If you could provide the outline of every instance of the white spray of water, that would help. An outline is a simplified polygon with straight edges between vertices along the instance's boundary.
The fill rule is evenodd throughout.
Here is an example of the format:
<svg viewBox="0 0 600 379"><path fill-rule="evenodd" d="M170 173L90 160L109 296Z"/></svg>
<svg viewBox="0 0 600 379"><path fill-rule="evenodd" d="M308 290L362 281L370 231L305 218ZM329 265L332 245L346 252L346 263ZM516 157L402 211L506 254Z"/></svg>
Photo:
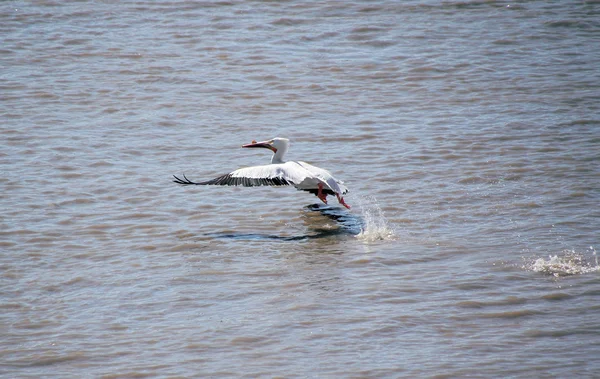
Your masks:
<svg viewBox="0 0 600 379"><path fill-rule="evenodd" d="M395 232L388 222L376 199L372 196L358 198L358 203L361 210L363 222L360 233L356 237L361 240L367 242L372 242L382 240L395 240Z"/></svg>
<svg viewBox="0 0 600 379"><path fill-rule="evenodd" d="M540 258L525 266L526 269L551 275L558 277L573 275L583 274L600 271L600 267L596 251L591 245L588 250L592 253L595 263L588 262L586 259L586 254L578 253L573 250L565 250L559 255L548 256L548 259Z"/></svg>

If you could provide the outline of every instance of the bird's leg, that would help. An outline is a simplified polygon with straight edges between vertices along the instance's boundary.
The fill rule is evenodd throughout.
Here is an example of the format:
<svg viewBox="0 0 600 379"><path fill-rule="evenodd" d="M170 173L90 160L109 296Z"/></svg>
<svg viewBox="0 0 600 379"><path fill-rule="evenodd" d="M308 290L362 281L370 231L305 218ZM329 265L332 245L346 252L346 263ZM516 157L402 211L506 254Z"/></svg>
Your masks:
<svg viewBox="0 0 600 379"><path fill-rule="evenodd" d="M348 204L345 203L344 199L340 195L336 193L336 196L338 200L338 202L348 209L352 209L351 208Z"/></svg>
<svg viewBox="0 0 600 379"><path fill-rule="evenodd" d="M327 198L326 200L327 194L323 193L323 185L324 184L320 183L318 185L318 191L317 196L323 203L327 204Z"/></svg>

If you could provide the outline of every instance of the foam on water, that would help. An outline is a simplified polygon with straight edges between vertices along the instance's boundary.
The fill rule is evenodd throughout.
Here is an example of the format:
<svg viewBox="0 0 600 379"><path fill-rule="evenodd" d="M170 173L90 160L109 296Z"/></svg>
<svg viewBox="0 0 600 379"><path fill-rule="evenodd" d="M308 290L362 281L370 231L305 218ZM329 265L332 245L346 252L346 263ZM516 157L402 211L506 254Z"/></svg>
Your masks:
<svg viewBox="0 0 600 379"><path fill-rule="evenodd" d="M376 199L372 196L358 198L358 203L361 210L363 222L360 233L355 236L362 241L371 242L381 240L394 240L396 235L395 231L388 222Z"/></svg>
<svg viewBox="0 0 600 379"><path fill-rule="evenodd" d="M573 275L583 274L600 271L600 267L596 251L591 245L588 250L592 253L594 260L592 263L586 256L590 256L587 254L579 253L574 250L565 250L559 255L550 255L547 259L543 258L536 259L523 266L524 268L529 270L559 277Z"/></svg>

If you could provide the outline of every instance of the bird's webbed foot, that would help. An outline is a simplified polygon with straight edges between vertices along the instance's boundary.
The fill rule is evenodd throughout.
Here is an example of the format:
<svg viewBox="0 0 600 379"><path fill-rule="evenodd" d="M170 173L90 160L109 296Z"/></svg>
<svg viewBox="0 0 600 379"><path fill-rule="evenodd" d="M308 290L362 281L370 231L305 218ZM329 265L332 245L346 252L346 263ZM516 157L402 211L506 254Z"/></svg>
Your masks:
<svg viewBox="0 0 600 379"><path fill-rule="evenodd" d="M348 209L352 209L351 208L344 200L343 197L342 197L338 194L336 192L336 196L337 198L339 203Z"/></svg>
<svg viewBox="0 0 600 379"><path fill-rule="evenodd" d="M317 196L323 203L327 204L327 194L323 193L323 185L324 184L320 183L318 185L318 191Z"/></svg>

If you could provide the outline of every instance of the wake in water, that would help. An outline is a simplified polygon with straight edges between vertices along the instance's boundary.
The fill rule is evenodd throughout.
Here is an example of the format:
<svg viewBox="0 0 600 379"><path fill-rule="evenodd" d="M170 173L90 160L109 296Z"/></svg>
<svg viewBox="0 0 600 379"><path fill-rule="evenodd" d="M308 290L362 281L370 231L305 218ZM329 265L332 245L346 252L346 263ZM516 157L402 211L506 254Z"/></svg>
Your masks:
<svg viewBox="0 0 600 379"><path fill-rule="evenodd" d="M527 263L523 268L528 270L558 277L583 274L600 271L600 267L596 251L591 245L588 250L593 255L593 261L585 257L590 255L588 254L579 253L573 250L565 250L559 255L549 256L547 259L543 258L539 258Z"/></svg>
<svg viewBox="0 0 600 379"><path fill-rule="evenodd" d="M269 233L243 232L224 232L206 233L205 236L220 239L245 240L264 240L297 241L324 238L330 238L338 236L351 235L362 241L370 242L395 239L395 232L386 219L382 210L373 196L358 198L358 206L361 211L361 216L340 207L321 204L308 205L304 208L306 213L302 216L307 232L299 235L277 235ZM319 215L314 218L314 214Z"/></svg>
<svg viewBox="0 0 600 379"><path fill-rule="evenodd" d="M355 236L359 239L368 242L372 242L380 240L394 240L396 234L393 228L389 224L376 199L372 196L358 198L358 204L361 210L363 222L360 233Z"/></svg>

